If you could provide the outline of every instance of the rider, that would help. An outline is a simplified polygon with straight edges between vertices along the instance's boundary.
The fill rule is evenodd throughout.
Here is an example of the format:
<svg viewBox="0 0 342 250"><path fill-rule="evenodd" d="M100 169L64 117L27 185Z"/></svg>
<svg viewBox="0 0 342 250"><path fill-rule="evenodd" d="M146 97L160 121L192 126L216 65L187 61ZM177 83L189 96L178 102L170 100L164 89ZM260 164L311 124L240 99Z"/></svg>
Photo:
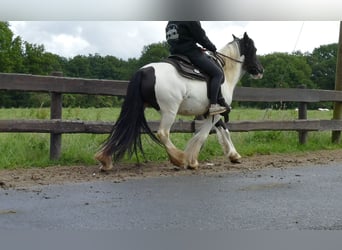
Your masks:
<svg viewBox="0 0 342 250"><path fill-rule="evenodd" d="M204 51L204 50L197 45L197 43L206 49L216 54L216 47L208 38L199 21L169 21L166 27L166 38L169 45L171 54L179 54L187 56L194 65L196 66L202 71L210 76L210 103L209 114L214 115L222 113L226 111L226 107L220 106L218 103L218 96L221 84L224 78L223 73L219 66L214 63Z"/></svg>

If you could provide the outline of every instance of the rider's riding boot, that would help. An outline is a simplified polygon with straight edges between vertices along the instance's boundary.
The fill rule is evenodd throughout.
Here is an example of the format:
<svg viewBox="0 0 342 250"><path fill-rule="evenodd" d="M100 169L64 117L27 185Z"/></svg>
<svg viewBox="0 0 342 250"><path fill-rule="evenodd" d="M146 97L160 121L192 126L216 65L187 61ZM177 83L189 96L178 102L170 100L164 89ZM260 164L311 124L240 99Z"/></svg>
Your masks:
<svg viewBox="0 0 342 250"><path fill-rule="evenodd" d="M227 108L219 105L220 104L211 104L209 110L209 115L215 115L223 113L227 110Z"/></svg>

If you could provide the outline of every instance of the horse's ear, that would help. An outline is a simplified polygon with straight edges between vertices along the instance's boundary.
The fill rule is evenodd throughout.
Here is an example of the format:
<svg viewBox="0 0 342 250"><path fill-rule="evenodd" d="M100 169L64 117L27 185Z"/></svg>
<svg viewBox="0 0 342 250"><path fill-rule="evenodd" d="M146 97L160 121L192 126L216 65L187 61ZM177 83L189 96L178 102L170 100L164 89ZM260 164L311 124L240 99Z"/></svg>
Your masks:
<svg viewBox="0 0 342 250"><path fill-rule="evenodd" d="M249 38L247 34L247 32L245 32L244 35L244 39L248 39Z"/></svg>
<svg viewBox="0 0 342 250"><path fill-rule="evenodd" d="M233 33L232 35L234 40L238 39Z"/></svg>

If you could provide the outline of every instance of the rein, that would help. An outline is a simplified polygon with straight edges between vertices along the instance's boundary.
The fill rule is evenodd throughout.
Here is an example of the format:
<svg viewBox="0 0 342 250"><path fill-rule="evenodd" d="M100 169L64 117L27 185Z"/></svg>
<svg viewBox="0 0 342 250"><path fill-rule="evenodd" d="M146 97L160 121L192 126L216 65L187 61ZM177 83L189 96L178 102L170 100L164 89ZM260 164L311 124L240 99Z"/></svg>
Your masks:
<svg viewBox="0 0 342 250"><path fill-rule="evenodd" d="M221 62L222 60L222 58L220 58L221 56L229 59L238 63L241 63L242 65L243 61L236 59L226 55L219 52L216 52L216 54L217 54L219 59L220 59Z"/></svg>

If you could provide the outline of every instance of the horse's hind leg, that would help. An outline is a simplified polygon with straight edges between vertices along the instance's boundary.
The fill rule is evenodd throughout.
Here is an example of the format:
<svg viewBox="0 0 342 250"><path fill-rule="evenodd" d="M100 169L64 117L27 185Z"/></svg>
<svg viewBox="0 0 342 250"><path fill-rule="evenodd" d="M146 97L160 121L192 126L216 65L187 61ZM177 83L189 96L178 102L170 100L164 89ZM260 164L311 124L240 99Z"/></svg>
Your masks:
<svg viewBox="0 0 342 250"><path fill-rule="evenodd" d="M111 155L107 155L104 150L99 150L95 155L95 159L101 163L100 170L103 171L108 171L112 169L113 167L112 161L112 157Z"/></svg>
<svg viewBox="0 0 342 250"><path fill-rule="evenodd" d="M169 157L170 161L175 165L179 167L186 167L186 161L184 152L180 150L171 142L170 137L170 129L175 119L176 115L176 114L169 113L167 114L162 114L160 125L157 134L160 140L163 144L164 145Z"/></svg>

